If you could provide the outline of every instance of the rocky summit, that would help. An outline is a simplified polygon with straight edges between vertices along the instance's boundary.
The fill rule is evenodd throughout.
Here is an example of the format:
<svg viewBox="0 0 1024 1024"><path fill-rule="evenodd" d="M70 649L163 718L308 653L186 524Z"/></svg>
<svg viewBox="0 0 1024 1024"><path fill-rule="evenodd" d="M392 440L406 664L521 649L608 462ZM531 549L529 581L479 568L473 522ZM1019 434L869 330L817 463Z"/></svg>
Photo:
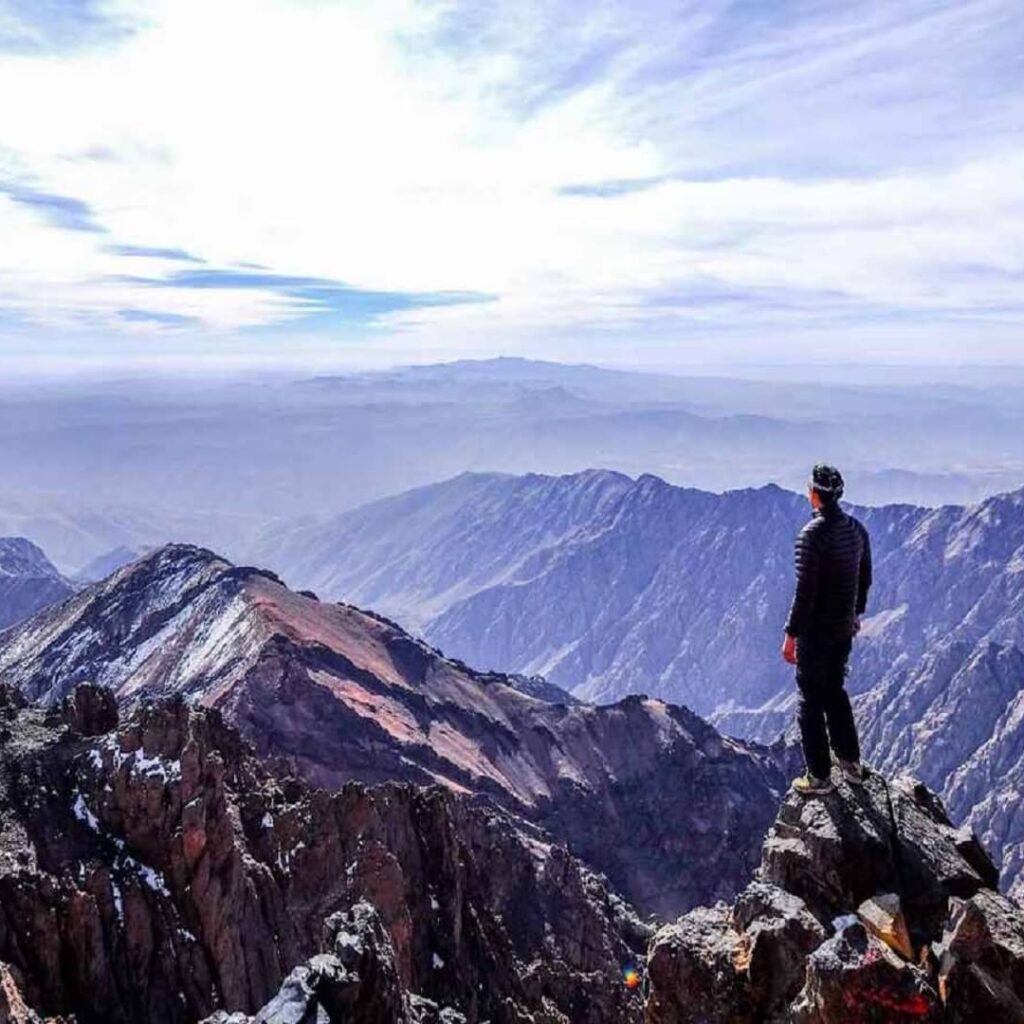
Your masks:
<svg viewBox="0 0 1024 1024"><path fill-rule="evenodd" d="M346 785L333 794L267 770L220 714L174 699L138 707L121 722L110 691L84 684L49 709L29 705L16 690L0 686L0 1019L31 1023L47 1017L96 1024L258 1020L266 1024L325 1020L350 1024L621 1024L642 1020L641 996L621 982L621 971L641 956L649 932L603 882L564 849L505 813L440 787Z"/></svg>
<svg viewBox="0 0 1024 1024"><path fill-rule="evenodd" d="M872 773L861 787L841 784L835 793L815 799L789 794L765 842L757 876L732 904L695 909L656 933L648 958L650 993L646 1008L646 1024L748 1024L786 1021L801 1024L898 1024L920 1022L1024 1021L1024 910L996 890L998 872L970 829L954 827L936 795L908 776L892 781Z"/></svg>
<svg viewBox="0 0 1024 1024"><path fill-rule="evenodd" d="M481 674L453 661L377 615L288 590L272 573L233 565L201 548L179 545L162 549L0 636L0 677L18 686L27 697L53 705L84 680L111 688L122 708L153 697L177 695L220 711L263 756L280 758L313 783L333 788L353 779L373 783L397 779L484 797L543 828L596 868L642 911L669 917L702 902L733 896L756 865L760 844L787 780L775 756L764 748L724 738L687 709L634 695L608 707L555 702L521 691L522 680L496 674Z"/></svg>

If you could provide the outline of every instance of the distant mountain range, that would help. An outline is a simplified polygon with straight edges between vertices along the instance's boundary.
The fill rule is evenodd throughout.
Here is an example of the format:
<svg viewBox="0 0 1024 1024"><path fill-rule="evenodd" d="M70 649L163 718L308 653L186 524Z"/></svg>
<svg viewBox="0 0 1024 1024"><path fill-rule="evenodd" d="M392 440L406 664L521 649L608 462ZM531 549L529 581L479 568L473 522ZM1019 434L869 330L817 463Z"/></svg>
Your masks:
<svg viewBox="0 0 1024 1024"><path fill-rule="evenodd" d="M777 653L792 582L792 540L808 512L805 499L774 486L717 495L602 470L562 477L468 474L337 516L264 532L253 560L273 567L298 587L373 608L400 622L458 661L507 674L503 686L566 705L558 686L580 698L613 704L637 693L691 708L729 734L770 742L792 722L792 675ZM1024 773L1024 492L1012 492L969 507L889 506L857 510L872 533L877 579L855 654L850 682L868 756L888 771L910 769L943 794L955 818L972 823L999 860L1005 886L1024 885L1024 821L1012 812ZM231 621L237 606L222 596L234 570L205 556L174 585L187 587L173 602L173 639L152 640L147 630L113 634L97 650L77 611L93 590L60 607L58 633L51 634L46 613L0 641L0 670L37 695L58 696L64 683L102 676L125 694L196 688L206 694L223 673L266 665L277 631L262 618ZM421 780L441 774L447 782L476 789L492 785L513 803L522 801L516 771L547 778L548 768L487 764L479 780L447 745L439 763L429 734L426 760L405 750L383 771ZM67 597L71 587L34 555L13 562L28 573L40 603ZM378 760L377 751L358 769L352 751L317 753L311 777L333 781ZM275 752L304 757L303 739L268 721L263 726ZM152 576L132 577L146 593L166 587L165 570L144 559ZM294 594L329 619L339 612ZM233 701L235 681L231 676L217 702ZM222 581L212 589L198 583L205 572ZM620 865L606 868L619 885L626 869ZM118 617L88 605L98 622ZM29 585L7 577L12 596ZM601 715L583 705L567 717ZM232 640L222 648L211 623ZM249 652L250 626L262 640ZM475 674L451 660L452 671Z"/></svg>
<svg viewBox="0 0 1024 1024"><path fill-rule="evenodd" d="M717 491L774 482L794 489L801 485L812 461L823 459L841 464L859 501L870 504L907 500L924 505L967 502L1024 484L1024 387L1018 377L982 380L963 373L960 382L906 383L891 372L872 385L793 379L777 368L765 381L637 372L523 359L492 359L300 379L282 375L147 380L140 378L0 381L0 535L22 535L40 545L63 573L74 577L91 561L121 547L139 551L177 540L202 544L238 560L255 532L277 519L334 514L413 487L443 481L462 471L564 474L599 466L634 476L649 472L673 483Z"/></svg>
<svg viewBox="0 0 1024 1024"><path fill-rule="evenodd" d="M408 624L449 654L486 668L541 674L580 697L609 702L638 691L691 707L727 732L770 740L791 721L792 673L777 654L792 587L792 539L809 512L805 498L773 486L718 495L674 486L649 475L634 480L613 472L588 472L565 477L466 475L337 516L267 532L257 547L258 558L299 586L369 605ZM1024 864L1024 821L1008 811L1024 778L1024 654L1024 490L963 507L921 508L907 505L854 509L871 531L877 575L850 679L869 755L886 769L909 768L945 794L956 817L971 820L1002 862L1007 884L1019 878Z"/></svg>
<svg viewBox="0 0 1024 1024"><path fill-rule="evenodd" d="M70 596L74 591L73 584L61 575L38 546L21 537L0 537L0 630L29 616L35 612Z"/></svg>
<svg viewBox="0 0 1024 1024"><path fill-rule="evenodd" d="M694 713L659 700L630 697L606 707L550 702L520 691L516 678L478 673L446 658L380 616L292 592L266 571L234 566L203 549L170 545L0 635L0 676L34 701L56 705L81 681L109 687L126 708L149 698L177 696L220 711L266 757L284 759L315 784L333 787L352 779L373 783L397 779L484 795L545 829L609 878L639 909L664 915L736 892L756 863L760 842L788 779L782 762L765 749L725 739Z"/></svg>

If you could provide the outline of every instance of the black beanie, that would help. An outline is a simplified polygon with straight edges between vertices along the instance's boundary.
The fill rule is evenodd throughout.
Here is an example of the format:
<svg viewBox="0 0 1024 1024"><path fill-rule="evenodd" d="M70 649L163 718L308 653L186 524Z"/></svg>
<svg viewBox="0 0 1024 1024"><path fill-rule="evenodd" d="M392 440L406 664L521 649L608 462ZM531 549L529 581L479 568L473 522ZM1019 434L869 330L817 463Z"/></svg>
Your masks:
<svg viewBox="0 0 1024 1024"><path fill-rule="evenodd" d="M812 471L810 481L811 488L820 495L823 500L830 501L838 501L844 493L844 480L839 470L832 466L825 464L816 464Z"/></svg>

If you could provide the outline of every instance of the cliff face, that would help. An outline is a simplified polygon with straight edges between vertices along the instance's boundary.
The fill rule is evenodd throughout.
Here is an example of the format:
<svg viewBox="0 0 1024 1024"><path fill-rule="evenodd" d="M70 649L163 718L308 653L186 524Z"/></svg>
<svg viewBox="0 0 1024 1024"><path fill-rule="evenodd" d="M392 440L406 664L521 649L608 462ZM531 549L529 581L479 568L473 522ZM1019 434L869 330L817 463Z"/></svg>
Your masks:
<svg viewBox="0 0 1024 1024"><path fill-rule="evenodd" d="M995 889L998 873L969 828L954 829L937 797L916 781L871 775L863 789L842 784L834 795L809 800L790 794L765 842L759 874L732 905L697 909L657 932L647 960L651 989L646 1008L646 1024L691 1024L715 1022L795 1021L807 1024L870 1024L874 1022L1024 1020L1024 912Z"/></svg>
<svg viewBox="0 0 1024 1024"><path fill-rule="evenodd" d="M334 787L349 780L441 783L454 791L484 795L544 828L599 870L641 910L669 916L705 900L732 896L757 862L758 848L786 779L770 752L726 739L688 710L635 696L605 707L548 702L521 692L509 677L481 674L451 661L378 616L290 591L268 573L233 566L202 549L180 546L165 548L0 637L0 675L34 699L54 703L80 680L110 686L124 707L145 697L177 695L221 711L264 756L280 757L316 784Z"/></svg>
<svg viewBox="0 0 1024 1024"><path fill-rule="evenodd" d="M371 789L353 783L332 794L268 772L220 715L175 701L137 708L120 726L110 692L84 685L49 711L30 706L11 688L0 689L0 988L11 1006L18 1002L40 1015L75 1014L80 1024L192 1022L219 1011L253 1013L278 998L280 1006L309 989L325 1005L392 1007L364 1017L332 1016L331 1020L402 1021L473 1021L614 1024L640 1019L639 998L620 983L620 972L642 949L647 933L626 907L565 850L499 811L437 787L422 789L396 784Z"/></svg>

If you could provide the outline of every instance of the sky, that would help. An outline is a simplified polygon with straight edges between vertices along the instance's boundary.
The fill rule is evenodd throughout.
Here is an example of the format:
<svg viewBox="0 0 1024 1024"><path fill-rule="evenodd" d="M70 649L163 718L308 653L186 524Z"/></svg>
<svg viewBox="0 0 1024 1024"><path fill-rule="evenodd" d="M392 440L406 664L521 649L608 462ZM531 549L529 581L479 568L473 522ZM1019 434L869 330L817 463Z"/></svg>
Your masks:
<svg viewBox="0 0 1024 1024"><path fill-rule="evenodd" d="M803 362L1024 363L1024 23L1017 0L738 0L592 2L348 0L0 0L0 368L127 362L279 365L314 363L369 365L503 354L643 366Z"/></svg>

